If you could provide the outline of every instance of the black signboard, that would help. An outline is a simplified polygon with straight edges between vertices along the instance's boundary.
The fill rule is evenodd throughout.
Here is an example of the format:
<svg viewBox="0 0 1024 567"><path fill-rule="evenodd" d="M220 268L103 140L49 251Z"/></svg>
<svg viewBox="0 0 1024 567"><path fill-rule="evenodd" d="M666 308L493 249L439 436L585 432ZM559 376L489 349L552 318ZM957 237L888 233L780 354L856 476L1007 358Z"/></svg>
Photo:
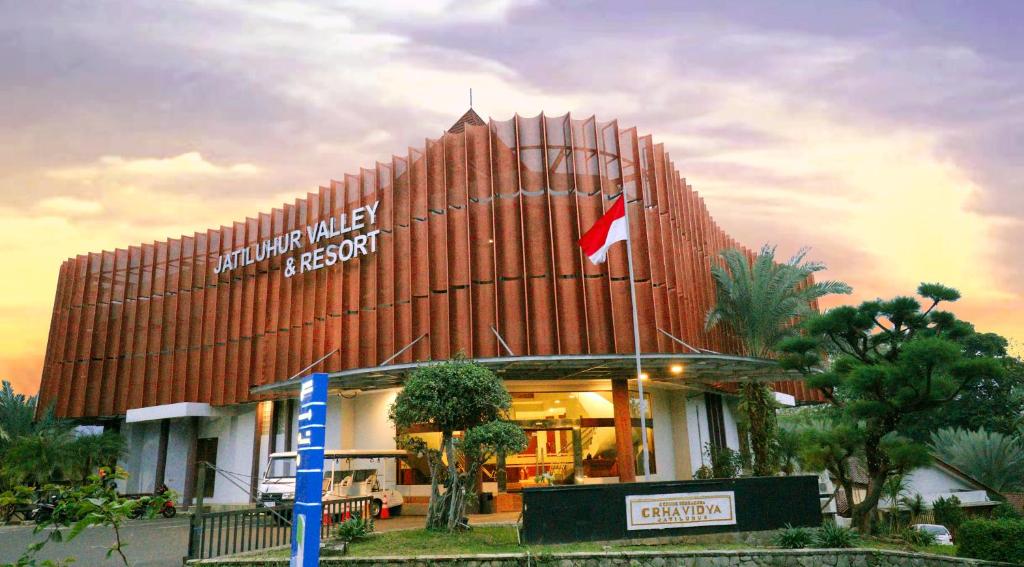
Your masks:
<svg viewBox="0 0 1024 567"><path fill-rule="evenodd" d="M817 476L789 476L727 479L556 486L523 489L523 522L522 535L524 543L559 543L581 541L596 541L719 533L773 530L787 525L812 527L820 525L822 520ZM666 518L666 526L659 529L636 529L641 512L647 522L657 503L650 509L628 511L627 501L643 500L642 496L675 495L675 500L668 498L661 507L661 514L680 513L668 505L673 502L686 502L688 493L732 493L732 502L724 501L721 510L712 510L713 514L698 516L684 528L676 518ZM733 523L703 526L700 517L714 518L721 517L729 518ZM632 522L627 520L627 514L633 514Z"/></svg>

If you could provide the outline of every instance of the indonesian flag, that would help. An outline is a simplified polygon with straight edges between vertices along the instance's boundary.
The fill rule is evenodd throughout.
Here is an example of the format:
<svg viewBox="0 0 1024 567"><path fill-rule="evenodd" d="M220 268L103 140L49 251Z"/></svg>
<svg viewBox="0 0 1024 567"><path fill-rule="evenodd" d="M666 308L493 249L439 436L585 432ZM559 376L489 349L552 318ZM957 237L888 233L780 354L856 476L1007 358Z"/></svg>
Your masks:
<svg viewBox="0 0 1024 567"><path fill-rule="evenodd" d="M611 245L619 241L627 240L627 228L624 204L624 196L620 196L606 213L580 238L579 243L585 253L592 263L600 264L606 261L608 251Z"/></svg>

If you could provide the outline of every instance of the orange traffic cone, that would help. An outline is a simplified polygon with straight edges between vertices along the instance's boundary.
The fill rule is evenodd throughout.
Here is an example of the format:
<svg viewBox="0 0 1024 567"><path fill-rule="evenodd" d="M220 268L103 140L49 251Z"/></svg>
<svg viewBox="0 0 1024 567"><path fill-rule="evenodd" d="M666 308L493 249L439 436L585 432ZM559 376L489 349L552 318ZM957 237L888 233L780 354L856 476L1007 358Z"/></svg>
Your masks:
<svg viewBox="0 0 1024 567"><path fill-rule="evenodd" d="M390 517L389 509L387 503L387 497L385 494L382 498L381 510L379 518L383 520L385 519L389 519Z"/></svg>

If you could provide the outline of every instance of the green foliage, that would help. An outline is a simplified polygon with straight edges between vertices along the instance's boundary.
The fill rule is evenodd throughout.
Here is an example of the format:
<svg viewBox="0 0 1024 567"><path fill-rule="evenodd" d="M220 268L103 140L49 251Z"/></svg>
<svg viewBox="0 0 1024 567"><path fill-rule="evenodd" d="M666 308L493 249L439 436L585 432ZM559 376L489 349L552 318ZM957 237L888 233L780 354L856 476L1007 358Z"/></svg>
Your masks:
<svg viewBox="0 0 1024 567"><path fill-rule="evenodd" d="M899 505L907 495L909 484L905 475L901 474L897 474L889 477L885 480L882 491L889 503L888 509L889 529L890 533L896 533L900 531L900 520Z"/></svg>
<svg viewBox="0 0 1024 567"><path fill-rule="evenodd" d="M390 408L390 416L399 431L398 445L427 460L431 475L431 494L427 517L427 527L452 530L464 527L463 513L466 503L475 499L472 490L473 480L481 463L495 454L521 451L527 444L526 436L518 426L502 419L511 405L511 397L501 380L489 370L471 361L462 358L421 367L414 372ZM416 425L431 425L442 433L442 450L430 449L419 439L401 433ZM464 432L461 440L454 434Z"/></svg>
<svg viewBox="0 0 1024 567"><path fill-rule="evenodd" d="M797 321L813 313L814 302L825 295L850 293L851 288L843 282L827 281L808 283L811 275L826 268L823 263L817 262L803 262L808 250L803 248L786 263L775 263L775 246L764 245L751 263L744 252L736 249L727 249L720 254L721 264L712 264L711 273L716 285L716 304L706 317L706 327L710 329L721 323L738 335L750 356L769 357L781 339L795 334Z"/></svg>
<svg viewBox="0 0 1024 567"><path fill-rule="evenodd" d="M804 261L808 249L802 249L786 263L775 263L775 246L764 245L752 262L742 250L726 249L719 256L721 263L712 263L711 273L716 285L716 304L707 314L705 324L709 330L720 324L724 325L740 339L747 355L765 358L772 356L776 345L781 339L795 335L798 321L814 312L815 301L826 294L850 292L850 287L843 283L830 281L810 282L811 275L825 268L824 264ZM741 387L741 425L749 434L750 451L753 458L753 473L758 476L772 476L778 469L778 456L773 445L777 430L775 416L776 401L768 385L749 383Z"/></svg>
<svg viewBox="0 0 1024 567"><path fill-rule="evenodd" d="M800 434L797 430L790 428L780 427L776 436L776 448L779 467L782 473L788 476L794 473L799 462L799 456L801 447Z"/></svg>
<svg viewBox="0 0 1024 567"><path fill-rule="evenodd" d="M998 561L1017 564L1024 564L1024 520L1014 519L1003 519L995 520L975 519L966 522L961 526L957 536L958 556L993 561Z"/></svg>
<svg viewBox="0 0 1024 567"><path fill-rule="evenodd" d="M115 465L118 458L124 454L125 448L124 438L118 433L113 431L108 431L98 434L86 434L75 436L67 446L68 456L67 472L71 478L84 480L101 466L108 466Z"/></svg>
<svg viewBox="0 0 1024 567"><path fill-rule="evenodd" d="M100 464L112 463L116 458L108 448L116 444L120 447L121 442L114 433L104 434L102 443L93 442L95 436L87 435L75 436L73 423L55 418L51 407L43 412L39 419L35 420L37 397L15 393L10 383L5 381L0 388L0 490L10 489L23 484L39 487L48 483L74 478L83 479ZM81 470L86 464L90 467L88 471Z"/></svg>
<svg viewBox="0 0 1024 567"><path fill-rule="evenodd" d="M339 524L335 532L335 536L347 542L350 542L362 540L368 537L374 532L375 526L372 518L362 518L357 514L347 520Z"/></svg>
<svg viewBox="0 0 1024 567"><path fill-rule="evenodd" d="M961 501L955 496L937 498L933 503L933 513L934 523L945 526L955 536L957 535L961 524L965 521L966 516L961 506Z"/></svg>
<svg viewBox="0 0 1024 567"><path fill-rule="evenodd" d="M472 428L467 431L459 444L463 452L468 458L481 463L486 461L498 453L513 454L523 451L529 442L522 428L511 422L503 420L496 420Z"/></svg>
<svg viewBox="0 0 1024 567"><path fill-rule="evenodd" d="M931 449L943 460L956 467L998 491L1018 491L1024 489L1024 441L1018 436L1011 436L982 429L975 431L948 428L933 432L931 439Z"/></svg>
<svg viewBox="0 0 1024 567"><path fill-rule="evenodd" d="M1003 363L988 354L993 342L992 337L978 337L971 325L938 308L941 302L958 300L959 292L940 284L924 283L918 289L918 294L930 302L924 309L917 299L906 297L863 302L858 306L841 306L808 319L804 326L806 336L785 340L780 345L782 366L804 372L808 384L818 389L837 410L836 419L844 429L844 443L833 443L857 455L867 470L868 484L865 496L853 509L854 522L864 533L869 531L886 480L923 465L929 461L928 449L924 444L901 434L900 425L929 412L938 411L977 381L997 379L1003 372ZM822 461L835 460L838 451L808 449Z"/></svg>
<svg viewBox="0 0 1024 567"><path fill-rule="evenodd" d="M710 463L709 473L711 478L734 478L738 477L741 470L742 460L738 452L733 450L728 447L718 447L709 442L705 444L704 453Z"/></svg>
<svg viewBox="0 0 1024 567"><path fill-rule="evenodd" d="M936 544L935 535L922 530L917 530L909 527L902 529L899 533L900 539L906 544L913 547L922 547Z"/></svg>
<svg viewBox="0 0 1024 567"><path fill-rule="evenodd" d="M903 497L902 502L906 508L910 516L910 523L917 523L918 518L925 512L926 506L923 498L920 493L915 493L913 496Z"/></svg>
<svg viewBox="0 0 1024 567"><path fill-rule="evenodd" d="M458 359L420 367L413 373L391 407L390 417L399 428L407 428L419 424L429 424L444 432L463 431L497 419L511 406L511 397L503 383L489 370L468 360Z"/></svg>
<svg viewBox="0 0 1024 567"><path fill-rule="evenodd" d="M128 478L123 470L104 467L96 474L89 475L83 484L68 486L61 490L58 505L49 519L37 521L35 533L46 533L45 539L30 546L15 565L22 566L36 565L37 561L34 556L49 542L64 542L72 540L90 526L105 526L113 529L115 540L107 551L108 559L116 553L125 566L130 565L122 549L128 544L121 540L120 529L124 522L132 516L137 507L150 507L150 498L128 499L119 496L111 480Z"/></svg>
<svg viewBox="0 0 1024 567"><path fill-rule="evenodd" d="M1024 517L1013 505L1006 501L1002 501L992 509L990 516L991 519L1020 519Z"/></svg>
<svg viewBox="0 0 1024 567"><path fill-rule="evenodd" d="M902 420L899 426L901 433L922 442L927 442L932 432L945 428L974 430L978 429L1010 435L1016 434L1018 425L1024 412L1024 362L1017 358L1006 355L1006 339L993 333L980 333L970 336L961 341L968 356L975 357L994 357L1003 365L1003 373L993 376L980 376L968 383L956 397L940 408L916 414L911 418Z"/></svg>
<svg viewBox="0 0 1024 567"><path fill-rule="evenodd" d="M852 529L840 526L833 522L829 521L824 523L815 533L815 547L833 549L855 547L859 541L858 534Z"/></svg>
<svg viewBox="0 0 1024 567"><path fill-rule="evenodd" d="M804 527L794 527L788 524L782 529L778 530L772 540L773 544L778 547L786 549L801 549L809 547L815 539L815 530Z"/></svg>

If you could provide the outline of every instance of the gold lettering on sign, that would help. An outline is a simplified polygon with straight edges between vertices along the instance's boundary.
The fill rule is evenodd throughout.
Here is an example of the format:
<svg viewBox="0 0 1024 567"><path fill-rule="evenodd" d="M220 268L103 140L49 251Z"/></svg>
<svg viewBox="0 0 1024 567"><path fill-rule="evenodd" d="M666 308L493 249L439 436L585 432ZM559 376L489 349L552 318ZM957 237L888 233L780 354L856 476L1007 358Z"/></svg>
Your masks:
<svg viewBox="0 0 1024 567"><path fill-rule="evenodd" d="M693 493L650 495L632 495L626 497L627 513L627 528L631 530L644 529L658 529L716 525L736 524L734 492L709 492L707 493Z"/></svg>

